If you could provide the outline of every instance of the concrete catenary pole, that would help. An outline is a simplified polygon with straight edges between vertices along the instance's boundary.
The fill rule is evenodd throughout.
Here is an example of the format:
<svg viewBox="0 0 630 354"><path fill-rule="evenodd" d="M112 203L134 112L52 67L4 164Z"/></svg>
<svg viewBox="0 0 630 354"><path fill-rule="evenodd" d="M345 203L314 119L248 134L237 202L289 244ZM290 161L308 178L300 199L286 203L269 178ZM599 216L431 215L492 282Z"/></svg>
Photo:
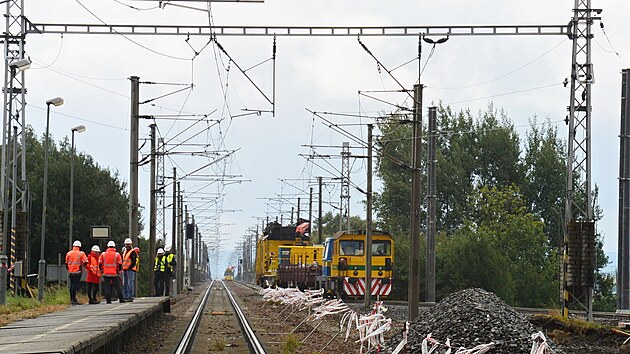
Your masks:
<svg viewBox="0 0 630 354"><path fill-rule="evenodd" d="M420 271L419 252L420 235L421 181L421 143L422 121L422 103L421 64L421 37L418 41L418 84L414 86L413 118L412 133L412 177L411 208L410 212L411 226L408 279L408 318L410 322L418 317L419 285L419 275Z"/></svg>
<svg viewBox="0 0 630 354"><path fill-rule="evenodd" d="M183 230L183 201L180 182L177 182L177 197L174 203L177 203L177 230L178 228L177 237L177 275L176 273L177 281L177 288L179 294L183 291L184 259L183 246L185 237Z"/></svg>
<svg viewBox="0 0 630 354"><path fill-rule="evenodd" d="M318 196L318 243L321 244L323 243L323 232L322 227L323 229L322 218L322 208L323 204L322 193L322 178L320 175L318 178L317 176L318 182L319 193Z"/></svg>
<svg viewBox="0 0 630 354"><path fill-rule="evenodd" d="M422 121L421 117L422 103L422 84L414 85L414 99L412 137L412 180L411 203L411 233L410 237L411 243L409 257L408 313L409 320L412 321L418 317L418 308L420 281L419 275L420 271L419 253L420 251L420 229L421 187L421 141Z"/></svg>
<svg viewBox="0 0 630 354"><path fill-rule="evenodd" d="M171 240L172 250L173 254L177 257L178 243L177 244L178 239L177 216L177 171L175 166L173 169L172 202L171 207L172 205L172 213ZM177 258L176 261L180 261Z"/></svg>
<svg viewBox="0 0 630 354"><path fill-rule="evenodd" d="M156 124L151 124L150 127L151 152L150 167L150 210L149 233L149 254L155 254L156 250L156 230L157 208L156 181L156 132L157 128ZM149 284L154 284L154 272L149 272ZM152 290L150 294L155 295Z"/></svg>
<svg viewBox="0 0 630 354"><path fill-rule="evenodd" d="M309 196L309 209L308 216L309 228L312 228L312 220L313 204L312 206L313 200L313 189L314 188L310 187Z"/></svg>
<svg viewBox="0 0 630 354"><path fill-rule="evenodd" d="M372 157L373 149L372 151L373 141L373 124L368 124L367 169L367 174L366 211L366 274L365 293L364 304L367 309L371 306L372 286Z"/></svg>
<svg viewBox="0 0 630 354"><path fill-rule="evenodd" d="M618 252L617 290L617 310L626 310L630 309L630 69L622 69L621 110L620 145L619 189Z"/></svg>
<svg viewBox="0 0 630 354"><path fill-rule="evenodd" d="M138 210L139 206L138 199L138 153L139 131L139 76L131 76L131 108L130 141L130 179L129 186L130 190L129 201L129 235L134 245L138 245L138 225L139 219ZM155 250L150 250L150 254L153 256L152 252Z"/></svg>
<svg viewBox="0 0 630 354"><path fill-rule="evenodd" d="M195 283L194 275L195 263L196 245L197 233L197 229L195 221L195 217L193 214L191 218L192 218L193 230L192 237L190 241L191 245L189 257L189 273L188 271L190 283L191 285Z"/></svg>
<svg viewBox="0 0 630 354"><path fill-rule="evenodd" d="M429 107L428 124L428 158L427 205L427 228L426 251L426 277L425 281L426 285L426 302L435 302L435 249L436 227L436 200L437 196L436 185L436 140L437 136L436 121L436 107Z"/></svg>
<svg viewBox="0 0 630 354"><path fill-rule="evenodd" d="M173 169L172 199L172 215L171 238L172 252L175 256L176 263L179 263L178 253L180 248L178 244L179 236L177 220L178 211L177 194L177 171L175 167ZM177 294L178 293L177 270L177 265L175 271L175 287L173 287L173 291Z"/></svg>
<svg viewBox="0 0 630 354"><path fill-rule="evenodd" d="M188 282L187 281L189 287L192 284L191 275L192 259L191 254L192 249L191 248L191 242L189 242L189 236L187 231L184 238L185 239L186 261L186 265L187 269L185 272L185 276L187 276ZM184 226L187 230L189 221L190 214L189 216L188 206L184 204L184 215L185 219ZM193 226L192 231L194 234L194 216L192 216L192 222L190 222Z"/></svg>

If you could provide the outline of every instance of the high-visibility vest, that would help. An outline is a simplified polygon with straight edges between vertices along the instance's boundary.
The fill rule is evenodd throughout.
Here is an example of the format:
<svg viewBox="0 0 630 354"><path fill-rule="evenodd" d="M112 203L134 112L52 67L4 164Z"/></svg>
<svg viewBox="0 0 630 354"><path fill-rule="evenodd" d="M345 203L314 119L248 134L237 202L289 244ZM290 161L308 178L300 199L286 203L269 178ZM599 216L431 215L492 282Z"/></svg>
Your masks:
<svg viewBox="0 0 630 354"><path fill-rule="evenodd" d="M102 267L104 276L109 276L109 277L118 275L118 267L122 264L122 260L120 254L116 252L115 248L108 248L101 256L100 260Z"/></svg>
<svg viewBox="0 0 630 354"><path fill-rule="evenodd" d="M81 265L87 263L87 258L84 252L80 251L80 248L75 246L73 249L66 254L66 262L68 269L68 274L81 274Z"/></svg>
<svg viewBox="0 0 630 354"><path fill-rule="evenodd" d="M139 259L137 252L136 255L136 261L134 265L132 267L131 260L131 254L136 251L132 249L127 250L126 247L123 254L123 258L122 263L123 270L127 270L138 271L138 267Z"/></svg>
<svg viewBox="0 0 630 354"><path fill-rule="evenodd" d="M174 258L174 254L167 254L166 257L166 264L168 271L172 273L173 271L173 263L172 265Z"/></svg>
<svg viewBox="0 0 630 354"><path fill-rule="evenodd" d="M94 254L90 254L88 258L88 268L91 273L99 277L102 275L100 270L99 267L99 259Z"/></svg>
<svg viewBox="0 0 630 354"><path fill-rule="evenodd" d="M166 257L162 256L157 256L155 259L154 267L154 271L157 272L165 272L166 268Z"/></svg>

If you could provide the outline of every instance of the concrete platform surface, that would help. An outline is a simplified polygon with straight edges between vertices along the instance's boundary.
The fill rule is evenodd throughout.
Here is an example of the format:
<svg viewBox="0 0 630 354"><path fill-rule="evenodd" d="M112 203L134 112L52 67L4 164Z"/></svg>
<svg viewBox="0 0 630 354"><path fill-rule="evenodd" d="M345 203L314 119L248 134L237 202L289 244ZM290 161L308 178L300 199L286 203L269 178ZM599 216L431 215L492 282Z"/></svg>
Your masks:
<svg viewBox="0 0 630 354"><path fill-rule="evenodd" d="M104 300L99 304L73 306L65 310L30 319L21 320L0 328L0 353L22 354L27 353L115 353L133 333L142 329L158 318L169 305L169 297L147 297L135 299L132 303L119 303L115 301L107 305Z"/></svg>

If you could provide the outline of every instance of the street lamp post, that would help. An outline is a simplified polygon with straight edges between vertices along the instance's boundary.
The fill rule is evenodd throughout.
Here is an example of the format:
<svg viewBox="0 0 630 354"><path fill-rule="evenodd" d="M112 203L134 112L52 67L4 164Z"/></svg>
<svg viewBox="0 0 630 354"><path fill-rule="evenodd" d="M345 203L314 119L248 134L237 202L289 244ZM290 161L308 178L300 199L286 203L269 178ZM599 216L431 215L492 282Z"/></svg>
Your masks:
<svg viewBox="0 0 630 354"><path fill-rule="evenodd" d="M69 243L68 249L72 249L73 235L73 206L74 174L74 167L75 145L75 133L82 133L86 131L86 126L80 125L71 129L72 134L71 141L71 167L70 186L70 190L69 225Z"/></svg>
<svg viewBox="0 0 630 354"><path fill-rule="evenodd" d="M38 272L38 301L43 301L44 297L45 273L46 262L45 261L45 232L46 228L47 196L48 163L49 130L50 105L59 106L65 102L60 96L55 98L46 101L47 107L46 130L44 144L44 168L42 213L40 257Z"/></svg>

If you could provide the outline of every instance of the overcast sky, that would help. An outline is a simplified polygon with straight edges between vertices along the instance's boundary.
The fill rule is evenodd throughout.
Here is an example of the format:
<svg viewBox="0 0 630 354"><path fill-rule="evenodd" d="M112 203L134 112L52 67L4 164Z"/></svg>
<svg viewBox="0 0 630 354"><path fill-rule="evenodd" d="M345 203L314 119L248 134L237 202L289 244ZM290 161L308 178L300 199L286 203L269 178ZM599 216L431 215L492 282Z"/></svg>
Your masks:
<svg viewBox="0 0 630 354"><path fill-rule="evenodd" d="M197 193L227 193L216 208L228 210L220 216L220 233L203 228L204 240L221 245L213 272L222 273L235 247L249 228L261 224L257 217L280 215L275 209L291 210L291 203L273 203L263 198L282 196L295 201L300 191L307 193L310 186L306 179L335 174L342 162L337 158L309 162L298 154L311 154L308 144L340 146L346 139L305 110L371 115L389 110L393 107L361 95L357 91L400 89L361 47L355 37L277 37L276 114L236 116L245 113L242 109L268 110L272 108L260 92L237 70L236 64L245 69L263 63L247 72L267 97L272 97L272 66L270 60L273 40L269 37L221 37L217 39L234 60L234 64L203 36L152 36L28 34L26 50L35 63L27 73L27 121L40 136L44 132L46 99L60 95L66 102L52 111L51 132L56 141L69 134L71 127L84 123L88 131L76 137L78 150L92 155L100 165L119 172L123 180L129 180L130 75L155 83L195 84L192 88L140 106L140 115L205 114L221 123L203 122L176 136L192 123L188 121L157 120L159 131L166 141L207 144L209 149L238 150L233 156L199 173L241 175L246 182L221 187L214 182ZM211 13L168 5L158 9L158 1L73 0L25 1L25 15L33 23L134 24L170 24L268 26L369 26L565 24L571 19L574 0L543 1L466 0L384 1L312 1L268 0L263 3L214 3ZM551 121L566 140L567 128L564 122L570 91L560 83L570 75L571 43L566 36L494 36L490 37L453 37L437 48L429 60L430 46L424 44L422 81L427 87L424 93L425 108L441 100L456 110L469 109L475 113L492 103L510 116L522 137L532 117ZM615 0L593 1L593 7L601 8L607 39L597 21L592 28L595 36L592 51L596 83L593 87L593 135L592 180L600 186L599 204L604 208L604 219L597 225L605 237L605 251L616 252L617 238L618 167L621 69L630 67L630 45L627 24L630 2ZM360 38L376 57L391 69L415 58L417 51L417 37L370 37ZM214 158L170 155L165 165L168 176L176 164L180 175L192 172ZM142 102L186 87L144 83L139 90ZM416 81L418 65L416 60L394 71L397 80L410 89ZM148 223L149 172L147 166L141 169L140 186L144 220ZM352 159L352 183L365 188L365 161ZM191 196L187 202L201 220L215 215ZM340 186L331 184L325 187L324 200L338 203ZM351 214L363 216L362 195L352 192ZM377 93L379 99L400 104L406 101L403 94ZM185 180L182 187L188 194L204 186L204 182ZM367 119L325 116L336 123L367 123ZM345 128L365 139L366 126L352 125ZM141 139L148 138L150 120L141 120ZM319 154L339 155L340 149L316 149ZM190 151L202 148L180 146L172 151ZM308 194L302 194L302 210L307 210ZM202 3L176 3L206 9ZM170 209L166 216L170 236ZM148 144L142 148L142 155L149 153Z"/></svg>

